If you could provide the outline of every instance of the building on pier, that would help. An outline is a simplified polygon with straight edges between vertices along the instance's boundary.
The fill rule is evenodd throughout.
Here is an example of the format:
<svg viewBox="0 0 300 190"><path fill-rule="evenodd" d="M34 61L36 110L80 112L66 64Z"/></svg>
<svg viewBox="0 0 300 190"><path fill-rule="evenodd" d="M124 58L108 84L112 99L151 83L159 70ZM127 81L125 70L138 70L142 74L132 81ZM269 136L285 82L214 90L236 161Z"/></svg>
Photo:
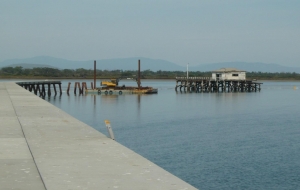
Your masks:
<svg viewBox="0 0 300 190"><path fill-rule="evenodd" d="M213 71L212 72L212 80L246 80L246 71L239 70L235 68L221 68L221 69Z"/></svg>

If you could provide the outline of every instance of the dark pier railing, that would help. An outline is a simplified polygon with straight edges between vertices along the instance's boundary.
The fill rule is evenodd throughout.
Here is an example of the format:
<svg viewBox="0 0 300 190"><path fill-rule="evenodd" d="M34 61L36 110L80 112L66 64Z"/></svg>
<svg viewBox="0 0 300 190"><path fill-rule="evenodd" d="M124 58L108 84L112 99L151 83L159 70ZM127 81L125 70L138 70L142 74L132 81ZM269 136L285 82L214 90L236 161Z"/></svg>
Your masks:
<svg viewBox="0 0 300 190"><path fill-rule="evenodd" d="M178 91L178 90L182 92L182 91L187 92L185 91L193 92L191 91L198 92L253 92L260 91L261 89L261 83L248 80L213 80L212 78L208 77L176 77L176 85L175 90Z"/></svg>
<svg viewBox="0 0 300 190"><path fill-rule="evenodd" d="M48 96L51 96L51 85L53 85L54 92L54 96L58 95L57 94L56 85L60 86L59 87L59 94L62 95L61 82L62 81L32 81L28 82L17 82L16 84L20 85L22 87L31 92L33 91L35 95L38 95L38 92L40 97L45 97L47 92ZM46 89L47 87L47 90Z"/></svg>

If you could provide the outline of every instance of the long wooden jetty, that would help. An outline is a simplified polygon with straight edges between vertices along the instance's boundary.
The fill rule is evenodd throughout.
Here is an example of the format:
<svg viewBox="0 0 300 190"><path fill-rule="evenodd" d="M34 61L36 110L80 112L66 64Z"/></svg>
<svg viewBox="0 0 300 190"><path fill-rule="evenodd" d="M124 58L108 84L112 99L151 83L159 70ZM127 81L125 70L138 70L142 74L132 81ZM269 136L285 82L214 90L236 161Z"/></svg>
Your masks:
<svg viewBox="0 0 300 190"><path fill-rule="evenodd" d="M95 190L104 189L133 190L150 190L157 189L161 190L178 189L194 190L195 188L182 180L161 168L155 164L82 122L73 117L39 97L33 93L12 82L1 82L0 88L0 189L45 190ZM104 120L103 127L105 127Z"/></svg>
<svg viewBox="0 0 300 190"><path fill-rule="evenodd" d="M61 94L62 96L61 81L30 81L28 82L17 82L16 84L20 85L20 86L25 88L25 89L30 91L31 92L33 91L36 96L39 92L39 96L44 97L46 96L46 92L47 90L48 96L51 96L51 85L53 85L54 92L54 96L58 95L57 94L56 85L58 85L59 89L60 96ZM46 91L46 87L48 88Z"/></svg>
<svg viewBox="0 0 300 190"><path fill-rule="evenodd" d="M192 92L249 92L260 91L261 89L261 83L249 80L214 80L210 77L176 77L176 85L175 89L176 91L187 92L187 91Z"/></svg>

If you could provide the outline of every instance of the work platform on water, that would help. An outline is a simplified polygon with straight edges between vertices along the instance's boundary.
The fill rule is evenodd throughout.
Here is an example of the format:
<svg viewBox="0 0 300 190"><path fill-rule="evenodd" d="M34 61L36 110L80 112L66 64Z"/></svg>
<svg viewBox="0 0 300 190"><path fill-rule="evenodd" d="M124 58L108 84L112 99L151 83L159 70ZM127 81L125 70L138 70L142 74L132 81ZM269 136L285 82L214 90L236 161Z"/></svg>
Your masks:
<svg viewBox="0 0 300 190"><path fill-rule="evenodd" d="M181 189L194 190L195 188L182 180L161 168L152 162L134 152L89 126L73 117L39 97L12 82L1 82L0 88L0 189L45 190L95 190L104 189L133 190L149 190L158 189L162 190L177 189Z"/></svg>
<svg viewBox="0 0 300 190"><path fill-rule="evenodd" d="M258 82L255 80L246 80L246 71L239 70L234 68L222 68L212 72L212 77L188 77L188 71L187 73L187 77L176 77L176 82L175 91L187 92L253 92L260 91L262 83Z"/></svg>
<svg viewBox="0 0 300 190"><path fill-rule="evenodd" d="M102 81L101 83L101 87L96 87L96 61L94 61L94 86L90 89L85 89L85 93L88 94L97 94L102 95L100 94L109 95L113 95L132 94L155 94L159 93L157 88L149 87L148 86L144 87L141 84L140 60L138 60L138 69L137 78L125 77L118 78L116 79L112 79L109 81ZM136 87L132 86L128 86L122 85L124 86L119 86L119 81L122 79L127 79L134 80L138 83Z"/></svg>

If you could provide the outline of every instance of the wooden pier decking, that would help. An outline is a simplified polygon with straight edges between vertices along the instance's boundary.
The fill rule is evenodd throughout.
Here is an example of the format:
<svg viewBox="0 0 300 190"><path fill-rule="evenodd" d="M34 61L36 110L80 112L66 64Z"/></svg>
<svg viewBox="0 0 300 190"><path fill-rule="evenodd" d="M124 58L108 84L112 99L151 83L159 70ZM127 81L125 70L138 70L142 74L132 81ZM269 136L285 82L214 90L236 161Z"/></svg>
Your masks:
<svg viewBox="0 0 300 190"><path fill-rule="evenodd" d="M0 82L0 186L1 190L15 189L30 190L95 190L104 189L133 190L150 190L157 189L161 190L178 189L194 190L195 188L182 180L161 168L155 164L115 141L107 137L98 131L73 117L46 101L12 82Z"/></svg>
<svg viewBox="0 0 300 190"><path fill-rule="evenodd" d="M191 92L253 92L260 91L261 89L261 83L248 80L212 80L211 77L176 77L176 85L175 89L176 91Z"/></svg>

